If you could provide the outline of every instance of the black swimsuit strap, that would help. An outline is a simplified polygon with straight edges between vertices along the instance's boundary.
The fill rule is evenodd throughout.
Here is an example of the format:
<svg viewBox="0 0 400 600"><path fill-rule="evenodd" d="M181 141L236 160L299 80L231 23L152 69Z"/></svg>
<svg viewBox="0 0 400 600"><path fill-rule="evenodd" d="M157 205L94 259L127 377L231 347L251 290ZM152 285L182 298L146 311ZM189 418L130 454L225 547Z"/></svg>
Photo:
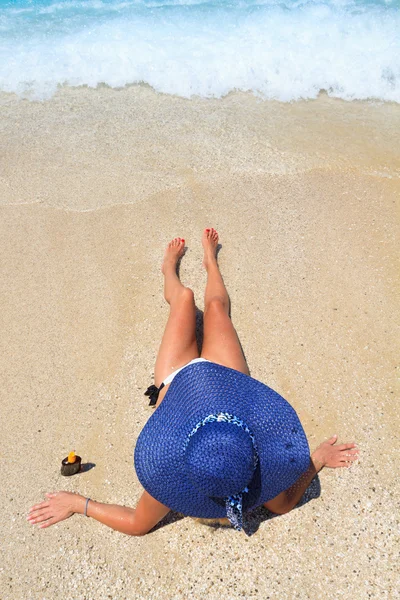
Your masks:
<svg viewBox="0 0 400 600"><path fill-rule="evenodd" d="M157 402L160 391L164 388L164 383L162 383L158 389L155 385L150 385L144 394L150 398L149 406L155 406Z"/></svg>

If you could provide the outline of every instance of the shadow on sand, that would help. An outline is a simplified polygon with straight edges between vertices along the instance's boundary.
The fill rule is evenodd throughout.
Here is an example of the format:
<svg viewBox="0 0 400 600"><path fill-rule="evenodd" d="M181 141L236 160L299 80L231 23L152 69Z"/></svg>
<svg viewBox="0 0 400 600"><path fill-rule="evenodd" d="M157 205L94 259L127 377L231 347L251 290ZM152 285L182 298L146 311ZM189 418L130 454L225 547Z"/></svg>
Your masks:
<svg viewBox="0 0 400 600"><path fill-rule="evenodd" d="M257 532L261 524L281 516L273 513L261 506L253 510L243 516L243 531L249 538ZM312 500L317 499L321 493L321 487L319 478L317 475L312 481L294 510L298 509ZM188 517L176 512L171 511L152 529L151 533ZM200 524L213 529L222 529L231 528L230 524L220 521L226 521L217 519L213 520L201 519L194 519Z"/></svg>

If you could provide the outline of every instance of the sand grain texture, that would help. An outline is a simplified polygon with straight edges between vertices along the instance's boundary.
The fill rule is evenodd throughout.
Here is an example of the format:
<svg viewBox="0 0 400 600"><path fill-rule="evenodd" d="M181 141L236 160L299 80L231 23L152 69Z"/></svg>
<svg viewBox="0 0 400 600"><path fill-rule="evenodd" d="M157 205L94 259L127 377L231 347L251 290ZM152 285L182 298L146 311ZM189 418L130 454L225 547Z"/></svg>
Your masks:
<svg viewBox="0 0 400 600"><path fill-rule="evenodd" d="M24 102L11 95L0 95L1 303L1 450L0 596L2 600L198 599L357 599L398 597L398 416L395 373L398 344L398 215L400 156L396 134L400 125L399 106L339 102L322 97L316 101L282 105L235 93L220 101L186 100L154 94L149 88L61 90L50 102ZM260 508L247 519L247 534L208 527L178 516L145 538L128 538L79 515L47 530L36 530L25 521L27 510L49 490L74 490L98 500L134 505L142 492L133 468L133 446L151 410L142 394L152 381L154 360L168 311L162 297L161 258L167 241L176 234L187 238L188 251L180 267L183 282L193 287L200 310L205 279L201 264L200 236L204 226L216 226L221 236L220 264L232 301L232 314L253 376L273 387L297 409L312 447L336 432L342 441L358 441L363 459L350 470L324 470L310 488L302 507L276 519ZM96 467L70 479L60 477L59 462L72 448Z"/></svg>

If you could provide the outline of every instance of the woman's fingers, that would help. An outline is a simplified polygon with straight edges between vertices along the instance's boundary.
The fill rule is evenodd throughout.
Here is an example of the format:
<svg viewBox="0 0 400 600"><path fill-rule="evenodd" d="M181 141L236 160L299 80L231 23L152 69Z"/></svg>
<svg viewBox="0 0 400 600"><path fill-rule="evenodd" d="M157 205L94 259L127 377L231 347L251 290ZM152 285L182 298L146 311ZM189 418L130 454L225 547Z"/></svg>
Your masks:
<svg viewBox="0 0 400 600"><path fill-rule="evenodd" d="M68 515L55 515L53 511L49 508L37 513L38 514L28 516L29 523L33 525L40 524L39 527L47 527L60 521L66 519Z"/></svg>
<svg viewBox="0 0 400 600"><path fill-rule="evenodd" d="M353 462L345 461L338 461L337 463L333 465L333 467L338 468L347 468L352 466L353 464Z"/></svg>
<svg viewBox="0 0 400 600"><path fill-rule="evenodd" d="M29 509L29 513L31 513L41 509L49 507L49 502L47 501L45 501L41 503L33 506Z"/></svg>
<svg viewBox="0 0 400 600"><path fill-rule="evenodd" d="M27 519L31 524L40 522L51 517L54 511L51 508L52 503L52 499L56 496L56 493L46 493L46 495L49 499L42 502L31 507L29 510Z"/></svg>
<svg viewBox="0 0 400 600"><path fill-rule="evenodd" d="M336 447L336 449L341 450L345 450L357 447L355 443L345 443L347 444L342 444Z"/></svg>
<svg viewBox="0 0 400 600"><path fill-rule="evenodd" d="M355 460L359 457L358 452L349 452L345 453L341 453L343 454L341 456L342 460Z"/></svg>
<svg viewBox="0 0 400 600"><path fill-rule="evenodd" d="M359 455L359 450L356 443L344 443L339 445L335 445L338 438L336 434L321 444L313 454L317 460L321 462L324 465L331 468L344 467L348 467L352 465L354 461L358 459Z"/></svg>
<svg viewBox="0 0 400 600"><path fill-rule="evenodd" d="M58 519L57 519L53 517L51 518L50 518L46 521L38 526L41 528L46 528L58 522Z"/></svg>
<svg viewBox="0 0 400 600"><path fill-rule="evenodd" d="M50 500L55 497L56 497L57 493L53 492L54 493L46 493L45 496L50 499L49 500L45 500L42 502L33 506L29 509L29 513L39 510L43 508L51 506L50 505Z"/></svg>
<svg viewBox="0 0 400 600"><path fill-rule="evenodd" d="M347 464L348 463L353 463L359 457L355 456L354 457L350 457L342 458L339 462L343 464L343 463Z"/></svg>
<svg viewBox="0 0 400 600"><path fill-rule="evenodd" d="M339 461L338 466L347 467L352 466L353 462L357 460L359 456L358 451L354 451L341 452L338 458Z"/></svg>
<svg viewBox="0 0 400 600"><path fill-rule="evenodd" d="M33 513L39 511L44 510L50 507L50 503L48 502L44 502L40 504L32 507L29 511L29 513Z"/></svg>
<svg viewBox="0 0 400 600"><path fill-rule="evenodd" d="M70 498L76 495L69 492L46 493L47 500L38 504L33 506L29 511L27 518L28 522L33 525L37 525L41 528L48 527L65 519L71 516L74 512L71 508Z"/></svg>
<svg viewBox="0 0 400 600"><path fill-rule="evenodd" d="M32 511L28 514L28 519L34 519L43 514L52 512L49 505L45 507L42 507L36 510Z"/></svg>
<svg viewBox="0 0 400 600"><path fill-rule="evenodd" d="M53 516L51 511L50 510L46 510L28 519L32 525L47 520Z"/></svg>

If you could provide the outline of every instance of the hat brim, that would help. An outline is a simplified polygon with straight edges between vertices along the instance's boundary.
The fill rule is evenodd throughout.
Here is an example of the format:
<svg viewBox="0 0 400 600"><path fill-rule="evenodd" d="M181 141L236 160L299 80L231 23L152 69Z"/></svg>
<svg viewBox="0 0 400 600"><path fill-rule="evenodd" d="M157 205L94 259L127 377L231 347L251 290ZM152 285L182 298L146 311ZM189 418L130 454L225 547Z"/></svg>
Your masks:
<svg viewBox="0 0 400 600"><path fill-rule="evenodd" d="M259 455L259 465L249 486L249 493L243 496L243 509L248 510L268 501L292 485L309 466L310 454L307 439L296 412L286 400L266 385L242 373L211 362L202 362L187 366L175 376L161 404L147 422L139 436L135 450L134 463L139 480L148 493L171 509L189 516L204 518L215 518L227 516L223 499L210 498L201 493L188 478L185 468L185 442L189 434L198 423L210 414L228 413L237 417L245 422L255 437Z"/></svg>

